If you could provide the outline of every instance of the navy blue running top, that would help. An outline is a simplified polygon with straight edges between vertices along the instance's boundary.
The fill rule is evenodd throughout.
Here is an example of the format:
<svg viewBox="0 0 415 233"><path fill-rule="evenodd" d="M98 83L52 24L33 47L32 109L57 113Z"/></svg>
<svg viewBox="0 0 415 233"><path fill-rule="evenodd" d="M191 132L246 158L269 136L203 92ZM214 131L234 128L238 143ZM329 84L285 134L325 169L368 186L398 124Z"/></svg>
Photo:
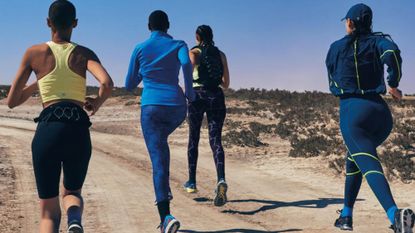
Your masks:
<svg viewBox="0 0 415 233"><path fill-rule="evenodd" d="M388 69L387 83L390 87L394 88L398 87L402 74L400 50L394 42L386 36L378 34L371 33L369 34L361 35L355 39L352 35L348 35L332 44L328 52L326 60L330 90L334 96L341 96L347 94L386 94L386 87L384 79L384 65L387 65Z"/></svg>

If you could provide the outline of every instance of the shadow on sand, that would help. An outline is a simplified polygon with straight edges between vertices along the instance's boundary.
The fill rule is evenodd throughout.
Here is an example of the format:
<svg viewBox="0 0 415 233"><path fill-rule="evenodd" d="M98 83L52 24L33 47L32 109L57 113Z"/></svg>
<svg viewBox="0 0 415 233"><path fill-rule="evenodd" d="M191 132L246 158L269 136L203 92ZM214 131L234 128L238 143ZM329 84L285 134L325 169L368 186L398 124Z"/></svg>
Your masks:
<svg viewBox="0 0 415 233"><path fill-rule="evenodd" d="M294 232L299 232L303 230L299 229L290 229L278 231L265 231L261 230L245 229L229 229L227 230L209 231L203 231L185 230L179 230L179 232L190 233L277 233Z"/></svg>
<svg viewBox="0 0 415 233"><path fill-rule="evenodd" d="M328 206L328 205L341 204L343 203L343 199L337 198L321 198L313 200L305 200L290 202L277 201L267 200L252 199L238 200L229 200L228 203L241 203L254 202L264 204L264 205L257 209L249 211L242 211L229 209L227 210L223 210L222 213L238 214L243 215L254 215L258 213L283 207L287 207L310 208L324 208ZM208 202L213 200L206 198L195 198L194 200L197 202ZM356 201L362 201L365 199L359 199Z"/></svg>

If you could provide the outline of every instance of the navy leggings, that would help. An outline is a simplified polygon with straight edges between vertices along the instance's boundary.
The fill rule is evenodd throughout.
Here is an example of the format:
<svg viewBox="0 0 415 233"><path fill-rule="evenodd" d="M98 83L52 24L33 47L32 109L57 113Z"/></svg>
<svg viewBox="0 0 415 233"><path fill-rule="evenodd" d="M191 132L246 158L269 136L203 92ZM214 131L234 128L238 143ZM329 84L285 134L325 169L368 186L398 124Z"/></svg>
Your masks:
<svg viewBox="0 0 415 233"><path fill-rule="evenodd" d="M196 101L190 103L188 109L189 131L188 156L189 174L189 181L196 182L196 172L198 156L198 147L200 136L200 131L204 114L206 113L208 122L209 142L212 150L217 173L217 177L218 181L225 178L225 163L224 150L222 144L222 130L226 114L225 100L223 91L219 88L215 90L208 90L204 88L195 88L195 92L197 96Z"/></svg>
<svg viewBox="0 0 415 233"><path fill-rule="evenodd" d="M182 124L186 116L186 105L178 106L145 105L141 107L141 125L143 134L152 164L153 172L153 180L157 203L170 200L172 198L169 180L170 152L168 142L168 137L176 128Z"/></svg>
<svg viewBox="0 0 415 233"><path fill-rule="evenodd" d="M352 209L355 202L364 176L372 190L383 207L385 211L396 205L392 196L389 185L384 175L381 163L377 154L376 148L388 137L392 129L393 123L391 113L387 105L380 95L373 95L371 96L351 96L346 98L342 98L340 102L340 126L343 138L348 150L346 170L345 201L344 205Z"/></svg>

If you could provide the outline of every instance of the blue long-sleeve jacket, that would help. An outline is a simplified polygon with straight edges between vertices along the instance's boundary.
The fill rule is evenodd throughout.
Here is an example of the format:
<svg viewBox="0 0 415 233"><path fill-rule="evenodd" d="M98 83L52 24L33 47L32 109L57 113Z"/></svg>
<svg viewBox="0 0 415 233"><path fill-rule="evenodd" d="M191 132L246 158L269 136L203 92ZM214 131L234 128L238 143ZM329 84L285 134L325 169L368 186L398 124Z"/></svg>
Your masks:
<svg viewBox="0 0 415 233"><path fill-rule="evenodd" d="M137 45L132 54L128 71L125 81L125 88L130 91L137 87L142 80L144 85L141 100L141 105L165 105L169 106L182 105L186 104L186 96L190 101L194 101L195 95L192 86L193 85L192 72L192 65L189 57L187 44L184 41L176 40L166 33L159 31L154 31L149 39L142 43ZM185 86L185 96L180 86L178 78L180 67L182 66Z"/></svg>
<svg viewBox="0 0 415 233"><path fill-rule="evenodd" d="M376 34L366 34L355 38L349 35L335 42L331 45L327 55L326 62L328 73L328 78L331 92L336 96L341 96L347 94L368 94L373 93L386 94L386 87L384 77L384 65L387 65L387 82L390 87L398 87L402 74L402 61L399 48L394 42L385 36Z"/></svg>

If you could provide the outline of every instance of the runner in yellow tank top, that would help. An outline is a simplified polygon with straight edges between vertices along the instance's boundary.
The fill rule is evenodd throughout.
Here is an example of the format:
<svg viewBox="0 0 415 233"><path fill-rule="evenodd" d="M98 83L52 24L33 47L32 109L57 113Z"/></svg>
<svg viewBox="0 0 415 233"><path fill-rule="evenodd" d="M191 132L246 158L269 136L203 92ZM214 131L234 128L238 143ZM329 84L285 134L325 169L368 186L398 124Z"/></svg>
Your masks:
<svg viewBox="0 0 415 233"><path fill-rule="evenodd" d="M38 124L32 144L32 157L37 189L40 200L40 233L58 233L61 217L61 210L59 197L60 175L63 169L63 181L62 206L67 216L68 225L67 233L83 233L82 219L83 203L81 193L91 155L91 142L89 129L90 123L88 115L84 110L89 111L89 115L93 115L110 95L113 84L111 79L94 52L87 48L71 42L72 29L77 26L76 11L72 3L65 0L58 0L53 2L49 9L48 25L51 29L53 41L33 46L27 50L8 95L8 105L11 109L23 103L39 88L44 109L35 120ZM87 70L100 82L100 89L97 98L86 97L86 74ZM27 86L26 85L32 72L36 74L37 81Z"/></svg>

